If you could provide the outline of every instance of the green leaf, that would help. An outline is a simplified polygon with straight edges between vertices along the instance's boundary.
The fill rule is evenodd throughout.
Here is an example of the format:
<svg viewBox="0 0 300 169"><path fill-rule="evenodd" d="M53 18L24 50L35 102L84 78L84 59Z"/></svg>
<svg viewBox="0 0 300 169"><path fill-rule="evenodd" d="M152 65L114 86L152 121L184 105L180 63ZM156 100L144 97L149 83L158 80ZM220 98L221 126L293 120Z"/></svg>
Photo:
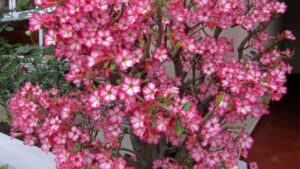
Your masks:
<svg viewBox="0 0 300 169"><path fill-rule="evenodd" d="M135 74L136 79L137 78L141 78L142 74L142 72L139 72Z"/></svg>
<svg viewBox="0 0 300 169"><path fill-rule="evenodd" d="M73 152L77 152L81 150L82 148L80 144L78 143L76 143L73 148L72 151Z"/></svg>
<svg viewBox="0 0 300 169"><path fill-rule="evenodd" d="M0 166L0 169L9 169L9 167L6 163L6 165Z"/></svg>
<svg viewBox="0 0 300 169"><path fill-rule="evenodd" d="M26 7L29 3L29 0L23 0L19 1L16 5L16 9L18 10L22 10L21 9Z"/></svg>
<svg viewBox="0 0 300 169"><path fill-rule="evenodd" d="M185 103L184 104L182 107L183 110L187 110L191 107L191 103L187 102Z"/></svg>
<svg viewBox="0 0 300 169"><path fill-rule="evenodd" d="M116 82L119 86L122 82L121 79L117 79L119 80L116 80Z"/></svg>
<svg viewBox="0 0 300 169"><path fill-rule="evenodd" d="M114 63L113 62L110 66L110 70L112 70L116 69L116 64Z"/></svg>
<svg viewBox="0 0 300 169"><path fill-rule="evenodd" d="M2 73L0 77L0 82L5 81L7 78L7 76L2 76Z"/></svg>
<svg viewBox="0 0 300 169"><path fill-rule="evenodd" d="M7 24L3 25L1 25L0 28L0 32L1 32L6 29L4 28L7 27Z"/></svg>
<svg viewBox="0 0 300 169"><path fill-rule="evenodd" d="M222 93L217 96L215 102L216 100L217 105L219 105L222 101L224 97L225 93Z"/></svg>
<svg viewBox="0 0 300 169"><path fill-rule="evenodd" d="M153 107L151 112L154 117L156 115L158 111L157 107Z"/></svg>
<svg viewBox="0 0 300 169"><path fill-rule="evenodd" d="M175 97L176 95L173 93L169 95L169 99L171 99Z"/></svg>
<svg viewBox="0 0 300 169"><path fill-rule="evenodd" d="M9 26L8 26L3 29L6 31L10 31L8 32L13 31L14 31L14 28Z"/></svg>
<svg viewBox="0 0 300 169"><path fill-rule="evenodd" d="M178 49L182 46L183 40L180 40L176 42L175 47L177 49Z"/></svg>
<svg viewBox="0 0 300 169"><path fill-rule="evenodd" d="M152 122L152 128L155 128L156 126L156 119L153 119Z"/></svg>
<svg viewBox="0 0 300 169"><path fill-rule="evenodd" d="M0 110L0 122L3 122L9 124L10 122L10 117L9 114L10 116L9 112L6 111L5 108L1 107Z"/></svg>
<svg viewBox="0 0 300 169"><path fill-rule="evenodd" d="M23 45L25 46L20 46L15 49L17 55L18 54L23 54L27 53L32 50L34 49L34 47L29 45Z"/></svg>
<svg viewBox="0 0 300 169"><path fill-rule="evenodd" d="M177 135L181 135L184 131L183 125L182 124L180 120L177 120L176 123L176 131Z"/></svg>

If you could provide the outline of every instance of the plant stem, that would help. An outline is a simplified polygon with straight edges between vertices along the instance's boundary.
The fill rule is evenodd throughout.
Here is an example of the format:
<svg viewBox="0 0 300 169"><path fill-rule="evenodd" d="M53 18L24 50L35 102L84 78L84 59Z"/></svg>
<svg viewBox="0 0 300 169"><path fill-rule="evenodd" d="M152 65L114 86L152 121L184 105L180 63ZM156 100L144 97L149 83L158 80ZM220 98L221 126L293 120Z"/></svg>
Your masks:
<svg viewBox="0 0 300 169"><path fill-rule="evenodd" d="M248 35L244 38L240 44L240 46L238 48L238 57L240 61L243 58L244 50L246 43L251 40L252 36L266 29L269 24L269 22L267 23L262 24L257 27L252 31L248 33Z"/></svg>

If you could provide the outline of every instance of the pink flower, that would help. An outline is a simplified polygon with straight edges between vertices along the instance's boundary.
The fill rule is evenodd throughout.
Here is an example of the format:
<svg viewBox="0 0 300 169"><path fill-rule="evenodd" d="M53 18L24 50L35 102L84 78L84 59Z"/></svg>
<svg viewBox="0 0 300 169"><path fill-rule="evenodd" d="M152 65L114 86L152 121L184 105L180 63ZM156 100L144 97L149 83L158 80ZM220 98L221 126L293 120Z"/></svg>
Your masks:
<svg viewBox="0 0 300 169"><path fill-rule="evenodd" d="M192 159L196 161L196 162L200 162L204 157L205 156L205 152L201 146L197 146L197 147L191 149L190 152Z"/></svg>
<svg viewBox="0 0 300 169"><path fill-rule="evenodd" d="M143 50L139 48L134 51L133 52L133 62L136 63L140 63L141 60L144 54Z"/></svg>
<svg viewBox="0 0 300 169"><path fill-rule="evenodd" d="M147 143L150 144L158 144L159 140L160 142L161 136L158 132L157 132L154 130L148 130L145 134L144 136Z"/></svg>
<svg viewBox="0 0 300 169"><path fill-rule="evenodd" d="M68 138L69 138L74 141L77 141L79 137L81 134L80 130L77 129L77 127L73 126L69 132L68 133Z"/></svg>
<svg viewBox="0 0 300 169"><path fill-rule="evenodd" d="M248 100L244 99L243 100L239 99L236 99L235 101L236 109L237 113L243 114L245 115L251 112L252 108L251 104Z"/></svg>
<svg viewBox="0 0 300 169"><path fill-rule="evenodd" d="M250 149L253 143L253 139L249 136L250 135L244 132L243 131L239 137L239 141L241 144L241 148L245 149L246 150Z"/></svg>
<svg viewBox="0 0 300 169"><path fill-rule="evenodd" d="M144 126L145 115L143 114L141 114L143 113L139 111L135 111L134 114L134 116L131 116L130 120L131 124L134 129L143 128Z"/></svg>
<svg viewBox="0 0 300 169"><path fill-rule="evenodd" d="M284 30L286 31L282 32L282 35L281 33L282 38L289 40L296 40L296 38L292 32L288 30Z"/></svg>
<svg viewBox="0 0 300 169"><path fill-rule="evenodd" d="M63 6L57 6L55 10L55 16L59 18L59 22L62 24L68 22L70 19L71 18L68 14L68 13L67 9Z"/></svg>
<svg viewBox="0 0 300 169"><path fill-rule="evenodd" d="M56 43L57 38L56 37L56 31L52 29L50 30L49 30L45 36L45 46L49 46L57 44Z"/></svg>
<svg viewBox="0 0 300 169"><path fill-rule="evenodd" d="M204 65L203 63L202 69L205 74L210 75L216 71L215 67L216 69L216 65L215 65L212 63L205 63Z"/></svg>
<svg viewBox="0 0 300 169"><path fill-rule="evenodd" d="M156 125L155 127L158 132L164 132L162 133L166 132L170 121L170 119L165 118L161 116L158 116L156 120Z"/></svg>
<svg viewBox="0 0 300 169"><path fill-rule="evenodd" d="M118 89L115 87L109 84L106 85L102 88L99 89L100 97L107 102L115 101L117 98Z"/></svg>
<svg viewBox="0 0 300 169"><path fill-rule="evenodd" d="M29 19L29 30L32 32L36 31L41 29L44 23L43 18L42 20L42 15L39 13L34 13Z"/></svg>
<svg viewBox="0 0 300 169"><path fill-rule="evenodd" d="M121 86L121 90L130 96L134 96L139 93L141 89L140 90L141 80L139 79L127 76L123 79Z"/></svg>
<svg viewBox="0 0 300 169"><path fill-rule="evenodd" d="M123 50L119 53L116 55L115 60L116 64L119 65L121 70L125 71L129 68L133 66L134 64L133 56L131 52L125 49L126 50Z"/></svg>
<svg viewBox="0 0 300 169"><path fill-rule="evenodd" d="M138 1L137 4L137 12L140 14L144 15L152 10L151 0L150 2L150 0L146 0L142 1Z"/></svg>
<svg viewBox="0 0 300 169"><path fill-rule="evenodd" d="M100 105L100 97L98 91L94 91L90 96L88 100L92 108L98 108Z"/></svg>
<svg viewBox="0 0 300 169"><path fill-rule="evenodd" d="M98 158L97 156L99 163L99 167L98 165L99 169L113 169L113 162L110 158L105 156L100 156L100 154Z"/></svg>
<svg viewBox="0 0 300 169"><path fill-rule="evenodd" d="M274 3L277 4L273 7L276 7L277 13L285 13L287 9L287 5L283 2L282 3L278 2Z"/></svg>
<svg viewBox="0 0 300 169"><path fill-rule="evenodd" d="M92 31L83 31L81 35L82 39L81 44L86 46L86 47L90 48L94 45L96 44L96 39L95 37L96 33Z"/></svg>
<svg viewBox="0 0 300 169"><path fill-rule="evenodd" d="M155 95L157 91L156 86L154 83L150 82L146 84L147 85L143 87L142 92L144 96L144 99L147 101L151 101L155 100Z"/></svg>
<svg viewBox="0 0 300 169"><path fill-rule="evenodd" d="M125 117L126 113L119 108L121 107L114 107L114 108L107 111L109 116L109 120L113 123L120 124L122 124L123 120Z"/></svg>
<svg viewBox="0 0 300 169"><path fill-rule="evenodd" d="M112 36L111 35L110 31L106 31L100 30L97 32L97 37L96 35L97 40L97 44L101 45L105 47L109 47L113 42L114 40Z"/></svg>
<svg viewBox="0 0 300 169"><path fill-rule="evenodd" d="M62 37L66 39L67 38L71 38L73 35L73 31L72 26L67 24L63 24L59 30L58 32L60 35Z"/></svg>
<svg viewBox="0 0 300 169"><path fill-rule="evenodd" d="M154 53L153 57L161 62L163 62L167 60L168 58L167 49L160 48L156 48L154 52Z"/></svg>
<svg viewBox="0 0 300 169"><path fill-rule="evenodd" d="M47 8L47 7L55 5L57 2L57 0L34 0L35 5L41 6L43 8Z"/></svg>
<svg viewBox="0 0 300 169"><path fill-rule="evenodd" d="M59 132L54 138L54 142L57 144L62 145L66 144L67 140L66 137L67 139L67 135L65 133Z"/></svg>

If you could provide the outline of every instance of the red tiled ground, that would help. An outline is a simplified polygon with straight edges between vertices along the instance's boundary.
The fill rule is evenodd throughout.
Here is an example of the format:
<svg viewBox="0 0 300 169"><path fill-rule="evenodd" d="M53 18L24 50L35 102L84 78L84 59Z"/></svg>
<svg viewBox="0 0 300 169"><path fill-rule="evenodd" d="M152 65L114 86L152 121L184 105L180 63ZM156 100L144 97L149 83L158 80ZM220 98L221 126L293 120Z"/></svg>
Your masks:
<svg viewBox="0 0 300 169"><path fill-rule="evenodd" d="M289 90L287 95L283 99L281 102L273 103L271 106L271 110L272 114L263 118L259 123L254 134L255 143L249 155L248 161L256 161L261 169L300 169L300 84L291 82L289 86ZM297 81L300 81L300 77L297 77Z"/></svg>

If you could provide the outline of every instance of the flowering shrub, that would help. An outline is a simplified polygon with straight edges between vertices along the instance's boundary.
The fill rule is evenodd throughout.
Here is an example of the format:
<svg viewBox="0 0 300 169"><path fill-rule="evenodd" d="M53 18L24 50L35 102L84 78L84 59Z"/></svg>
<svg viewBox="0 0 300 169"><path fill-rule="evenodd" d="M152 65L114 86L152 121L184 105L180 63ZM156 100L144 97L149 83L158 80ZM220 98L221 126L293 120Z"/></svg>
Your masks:
<svg viewBox="0 0 300 169"><path fill-rule="evenodd" d="M10 44L4 37L0 37L0 102L0 125L9 125L10 121L10 114L8 110L7 110L10 99L14 93L21 89L25 81L29 81L33 83L38 82L43 88L50 89L54 87L59 87L59 89L66 91L70 90L73 87L64 79L64 75L68 70L68 65L67 60L62 58L58 59L53 56L53 47L41 47L34 44L30 45L28 44L24 45L20 44Z"/></svg>
<svg viewBox="0 0 300 169"><path fill-rule="evenodd" d="M248 116L258 118L268 113L268 105L270 101L280 100L287 90L285 86L286 74L291 72L291 68L286 62L293 54L291 49L281 50L276 46L281 40L295 40L291 32L285 31L274 37L265 31L270 22L276 17L286 11L286 4L272 0L167 0L59 0L35 0L36 5L43 7L56 6L53 13L35 13L30 19L30 31L45 30L45 46L55 45L56 57L63 57L69 60L69 71L65 76L66 80L76 85L77 89L65 94L56 89L44 90L38 85L27 83L11 100L10 107L13 117L12 136L24 135L24 144L34 145L38 142L43 150L53 152L56 156L57 168L63 169L90 168L111 169L136 168L192 168L197 169L238 168L237 162L240 156L246 157L253 142L252 138L243 130L236 130L235 123L245 121ZM222 34L223 31L235 27L243 29L249 34L240 42L236 42ZM133 149L125 148L122 140L129 135ZM173 64L175 75L168 73L166 67L169 62Z"/></svg>

